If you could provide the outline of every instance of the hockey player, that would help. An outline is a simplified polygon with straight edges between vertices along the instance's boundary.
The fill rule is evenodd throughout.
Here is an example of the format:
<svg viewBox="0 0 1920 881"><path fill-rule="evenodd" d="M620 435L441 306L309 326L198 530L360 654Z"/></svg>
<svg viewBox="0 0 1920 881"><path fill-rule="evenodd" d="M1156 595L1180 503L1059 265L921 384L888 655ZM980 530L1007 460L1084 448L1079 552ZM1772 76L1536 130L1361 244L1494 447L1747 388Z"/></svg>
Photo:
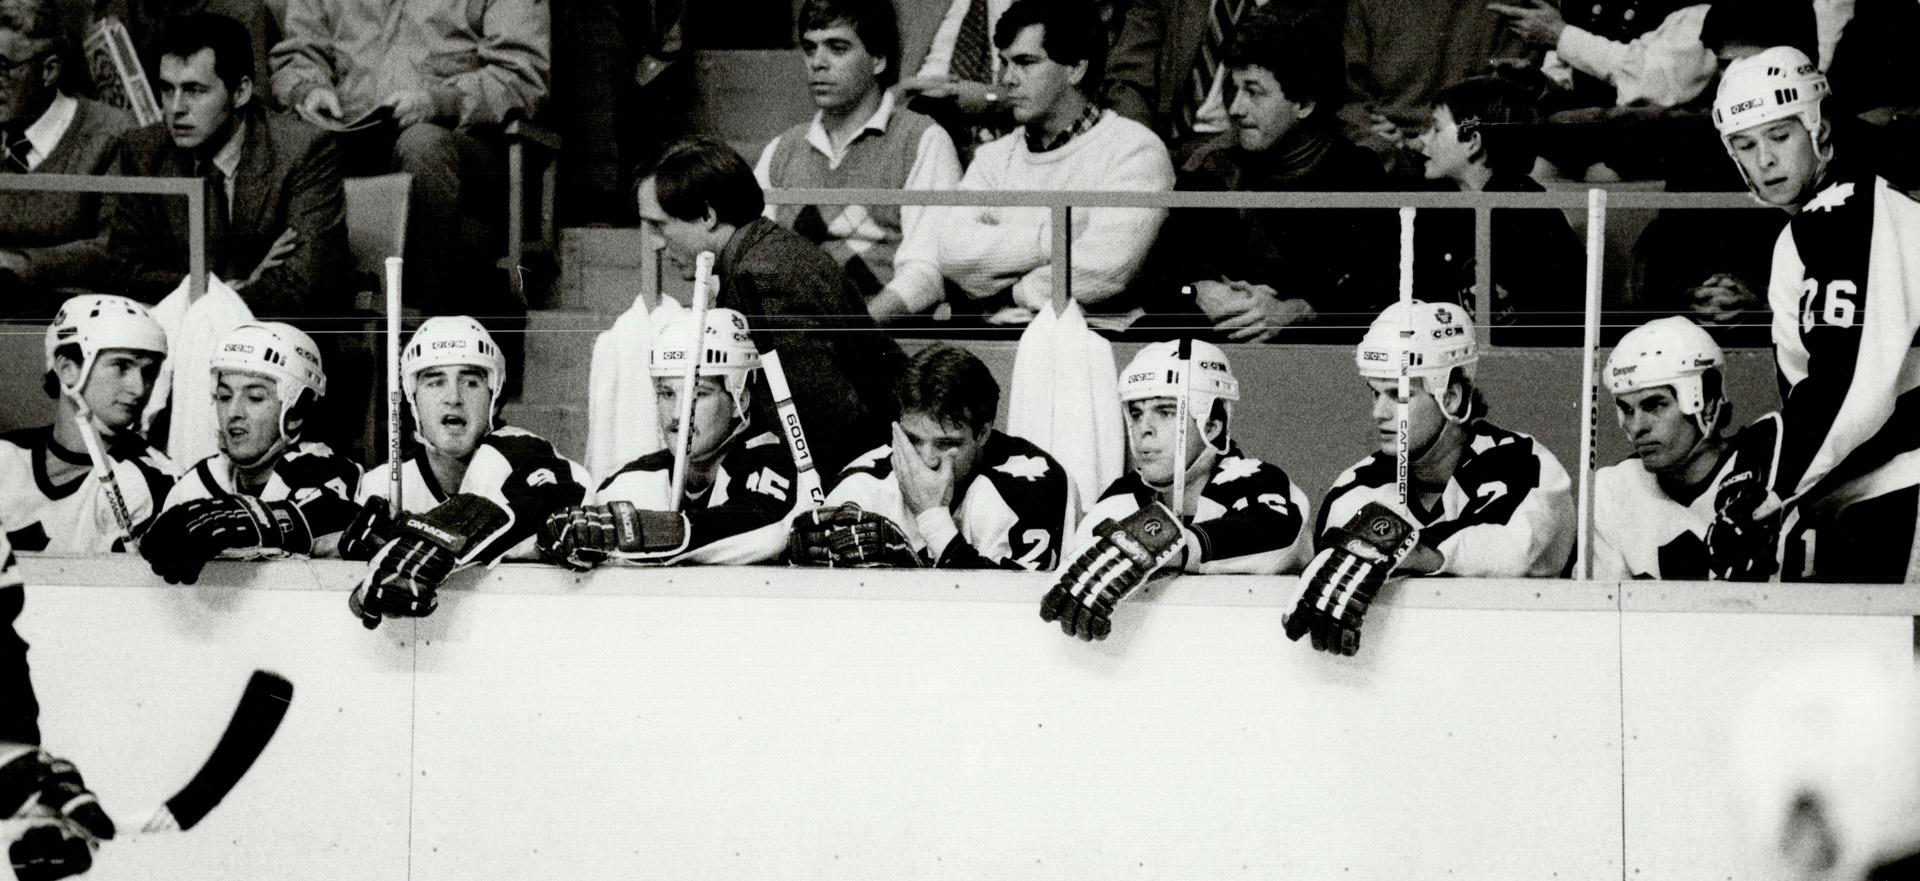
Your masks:
<svg viewBox="0 0 1920 881"><path fill-rule="evenodd" d="M1232 403L1239 401L1239 387L1225 352L1209 342L1192 341L1190 359L1180 359L1177 342L1165 341L1142 347L1122 373L1118 396L1125 413L1133 471L1116 480L1082 519L1073 543L1073 560L1062 580L1044 598L1040 616L1082 639L1102 639L1109 633L1112 608L1157 571L1208 574L1272 574L1297 571L1311 556L1311 539L1305 528L1309 507L1305 494L1280 468L1245 454L1231 437ZM1184 450L1177 450L1179 397L1185 393L1191 421ZM1184 480L1184 510L1174 513L1174 480Z"/></svg>
<svg viewBox="0 0 1920 881"><path fill-rule="evenodd" d="M1634 448L1634 456L1596 472L1594 486L1594 577L1599 579L1650 578L1705 580L1708 576L1705 539L1718 489L1734 468L1733 449L1722 433L1732 420L1732 404L1725 398L1723 382L1724 353L1710 335L1686 317L1673 316L1654 320L1626 334L1609 356L1604 376L1615 403L1615 416ZM1761 425L1751 431L1775 432Z"/></svg>
<svg viewBox="0 0 1920 881"><path fill-rule="evenodd" d="M265 560L293 555L332 556L341 535L359 511L353 500L362 468L319 441L302 440L303 431L326 390L326 376L313 338L286 323L242 323L221 341L210 363L214 387L213 406L221 452L193 465L174 486L140 550L158 574L171 583L193 583L206 562L217 556Z"/></svg>
<svg viewBox="0 0 1920 881"><path fill-rule="evenodd" d="M38 712L26 657L27 647L13 626L23 606L24 594L12 549L0 534L0 829L8 829L8 861L18 881L47 881L87 872L98 841L114 838L115 827L70 761L54 758L39 747Z"/></svg>
<svg viewBox="0 0 1920 881"><path fill-rule="evenodd" d="M683 311L657 333L649 359L663 435L674 438L679 430L679 400L690 355L698 368L681 505L669 510L674 452L665 448L628 463L600 485L593 504L564 507L547 516L540 537L542 557L582 571L610 557L624 560L675 563L748 564L776 560L786 545L786 523L795 506L796 469L782 440L770 432L752 429L750 383L762 365L745 317L733 309L713 308L706 313L704 334L697 341L693 316Z"/></svg>
<svg viewBox="0 0 1920 881"><path fill-rule="evenodd" d="M1069 480L1059 463L1031 442L993 429L1001 390L985 364L966 350L935 344L915 355L895 384L894 396L902 417L892 426L893 442L866 453L847 466L823 507L802 514L794 523L789 550L794 562L848 566L921 566L968 569L1053 570L1059 559L1061 543L1076 513Z"/></svg>
<svg viewBox="0 0 1920 881"><path fill-rule="evenodd" d="M1920 251L1920 204L1838 151L1832 122L1821 113L1828 81L1799 50L1777 46L1727 66L1714 101L1714 123L1755 198L1794 215L1776 243L1769 290L1777 364L1783 390L1781 454L1772 474L1745 468L1719 491L1717 522L1707 541L1716 575L1766 577L1777 559L1776 536L1809 564L1783 573L1783 577L1835 581L1901 581L1907 578L1920 486L1920 364L1909 353L1920 324L1920 286L1912 256Z"/></svg>
<svg viewBox="0 0 1920 881"><path fill-rule="evenodd" d="M351 596L350 606L368 628L376 627L383 616L422 617L434 611L436 589L455 568L477 563L491 564L532 538L553 510L582 502L588 478L582 467L560 456L549 442L521 429L494 425L506 367L502 353L484 327L469 316L432 317L420 325L403 349L402 382L421 448L401 462L403 510L387 521L385 497L391 463L375 468L362 480L358 496L365 509L340 542L342 557L371 560L370 571Z"/></svg>
<svg viewBox="0 0 1920 881"><path fill-rule="evenodd" d="M45 391L56 400L53 425L16 431L0 437L0 523L16 549L81 554L123 549L126 533L113 509L111 490L96 473L86 434L93 433L104 453L136 538L145 530L175 480L176 467L136 433L168 348L165 333L143 305L122 297L89 295L69 299L44 334Z"/></svg>

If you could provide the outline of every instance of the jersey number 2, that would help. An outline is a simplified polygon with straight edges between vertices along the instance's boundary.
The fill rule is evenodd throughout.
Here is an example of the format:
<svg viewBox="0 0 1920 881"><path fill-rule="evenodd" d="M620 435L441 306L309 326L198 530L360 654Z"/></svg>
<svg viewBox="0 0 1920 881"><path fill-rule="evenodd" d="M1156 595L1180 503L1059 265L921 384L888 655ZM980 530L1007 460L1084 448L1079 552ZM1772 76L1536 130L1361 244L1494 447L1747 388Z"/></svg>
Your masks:
<svg viewBox="0 0 1920 881"><path fill-rule="evenodd" d="M1826 284L1825 295L1821 296L1821 285L1818 279L1808 278L1803 281L1801 294L1802 298L1800 321L1802 332L1810 331L1817 322L1843 328L1852 327L1856 321L1858 289L1854 282L1843 279L1836 279ZM1816 301L1823 301L1823 306L1816 308Z"/></svg>

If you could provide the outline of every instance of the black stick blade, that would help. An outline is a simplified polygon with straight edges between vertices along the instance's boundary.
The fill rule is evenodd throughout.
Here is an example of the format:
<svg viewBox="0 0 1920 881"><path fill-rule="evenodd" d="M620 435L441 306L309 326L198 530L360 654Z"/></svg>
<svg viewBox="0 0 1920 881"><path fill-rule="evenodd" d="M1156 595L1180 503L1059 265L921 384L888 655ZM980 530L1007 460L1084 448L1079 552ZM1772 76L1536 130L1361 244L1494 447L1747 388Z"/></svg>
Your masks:
<svg viewBox="0 0 1920 881"><path fill-rule="evenodd" d="M192 829L227 795L251 767L275 734L289 707L293 692L292 682L276 674L258 669L252 675L225 731L206 762L188 783L165 803L181 830Z"/></svg>

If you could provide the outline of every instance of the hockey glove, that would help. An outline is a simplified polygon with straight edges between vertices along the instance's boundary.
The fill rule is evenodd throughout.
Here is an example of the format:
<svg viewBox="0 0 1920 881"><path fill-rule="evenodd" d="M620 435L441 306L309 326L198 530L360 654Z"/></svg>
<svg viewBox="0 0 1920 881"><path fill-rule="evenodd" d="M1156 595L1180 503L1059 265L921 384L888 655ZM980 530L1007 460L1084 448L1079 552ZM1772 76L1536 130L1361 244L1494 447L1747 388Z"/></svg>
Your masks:
<svg viewBox="0 0 1920 881"><path fill-rule="evenodd" d="M1706 538L1709 577L1714 580L1737 581L1767 581L1776 571L1777 541L1782 518L1777 509L1767 517L1755 518L1756 511L1773 496L1761 475L1751 470L1743 470L1729 476L1722 484L1715 500L1715 519L1708 527Z"/></svg>
<svg viewBox="0 0 1920 881"><path fill-rule="evenodd" d="M850 501L837 507L821 507L805 513L796 519L789 541L789 556L794 562L846 567L891 567L914 568L921 565L921 560L904 534L894 522L884 516L866 511Z"/></svg>
<svg viewBox="0 0 1920 881"><path fill-rule="evenodd" d="M91 867L91 851L97 841L113 839L116 829L71 762L53 758L32 746L10 745L0 748L0 753L12 753L12 759L0 767L0 797L11 810L9 816L34 823L9 847L9 860L17 878L27 881L48 881L82 873Z"/></svg>
<svg viewBox="0 0 1920 881"><path fill-rule="evenodd" d="M394 536L394 524L390 514L387 500L383 497L375 496L368 499L342 534L337 547L340 558L357 561L369 561Z"/></svg>
<svg viewBox="0 0 1920 881"><path fill-rule="evenodd" d="M544 558L578 571L586 571L613 554L647 557L671 553L685 546L687 535L687 520L681 513L640 510L631 502L618 501L603 505L569 506L557 510L548 516L541 529L538 546Z"/></svg>
<svg viewBox="0 0 1920 881"><path fill-rule="evenodd" d="M1310 633L1315 650L1354 656L1359 648L1361 622L1378 589L1418 544L1419 530L1387 506L1371 502L1360 509L1344 527L1329 527L1320 539L1321 549L1302 573L1303 591L1292 613L1283 618L1286 635L1293 642Z"/></svg>
<svg viewBox="0 0 1920 881"><path fill-rule="evenodd" d="M206 563L224 550L244 548L276 548L298 553L310 553L312 540L305 518L290 501L264 502L253 496L231 495L226 497L193 499L162 511L146 533L139 548L156 573L170 584L193 584Z"/></svg>
<svg viewBox="0 0 1920 881"><path fill-rule="evenodd" d="M1177 555L1185 545L1185 534L1169 508L1155 501L1118 522L1108 519L1095 528L1096 540L1071 562L1062 577L1043 599L1040 615L1045 622L1058 621L1064 633L1086 640L1105 639L1111 630L1110 616L1114 608L1151 575Z"/></svg>
<svg viewBox="0 0 1920 881"><path fill-rule="evenodd" d="M370 573L349 598L349 607L369 630L377 627L383 616L423 617L435 611L437 589L474 544L485 540L510 522L508 514L492 502L475 495L463 493L455 495L424 515L404 515L397 525L398 535L374 556Z"/></svg>

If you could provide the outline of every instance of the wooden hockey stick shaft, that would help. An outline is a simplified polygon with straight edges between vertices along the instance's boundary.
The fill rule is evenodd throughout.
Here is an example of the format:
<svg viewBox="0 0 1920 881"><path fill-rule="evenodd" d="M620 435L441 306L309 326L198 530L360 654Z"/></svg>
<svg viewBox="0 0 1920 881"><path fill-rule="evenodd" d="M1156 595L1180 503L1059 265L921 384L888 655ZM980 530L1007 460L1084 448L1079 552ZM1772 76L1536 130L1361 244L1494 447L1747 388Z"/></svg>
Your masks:
<svg viewBox="0 0 1920 881"><path fill-rule="evenodd" d="M705 323L710 297L710 286L715 257L711 251L703 251L697 256L695 277L691 297L692 337L687 351L680 397L677 403L678 418L673 450L673 467L670 482L669 510L676 512L682 508L699 366L706 352Z"/></svg>
<svg viewBox="0 0 1920 881"><path fill-rule="evenodd" d="M1189 434L1193 426L1190 398L1192 387L1193 362L1191 337L1182 336L1176 344L1176 355L1180 377L1180 387L1175 400L1176 412L1175 429L1170 459L1173 507L1177 523L1186 521L1187 449L1190 443Z"/></svg>
<svg viewBox="0 0 1920 881"><path fill-rule="evenodd" d="M137 552L138 547L134 532L135 525L124 495L113 470L112 462L93 422L91 411L79 390L62 388L76 407L74 418L92 465L92 471L98 480L102 494L106 497L109 509L124 537L126 551Z"/></svg>
<svg viewBox="0 0 1920 881"><path fill-rule="evenodd" d="M1410 372L1414 331L1413 297L1414 291L1414 224L1416 213L1414 208L1404 207L1399 210L1400 231L1399 246L1400 252L1398 286L1399 298L1408 326L1400 332L1401 348L1399 361L1396 406L1396 489L1403 512L1411 513L1410 484Z"/></svg>
<svg viewBox="0 0 1920 881"><path fill-rule="evenodd" d="M390 511L397 518L404 509L402 503L403 385L401 374L402 279L403 257L389 256L384 261L386 321L385 331L387 380L387 448L389 468L388 497Z"/></svg>
<svg viewBox="0 0 1920 881"><path fill-rule="evenodd" d="M824 503L825 497L822 479L818 472L777 351L768 351L762 355L762 366L774 403L775 411L796 469L796 514L800 509L797 504L803 500L808 505L816 507Z"/></svg>
<svg viewBox="0 0 1920 881"><path fill-rule="evenodd" d="M1588 192L1583 358L1581 395L1580 470L1577 503L1577 534L1575 576L1583 580L1592 578L1592 482L1596 441L1596 363L1600 329L1607 190L1592 187Z"/></svg>

